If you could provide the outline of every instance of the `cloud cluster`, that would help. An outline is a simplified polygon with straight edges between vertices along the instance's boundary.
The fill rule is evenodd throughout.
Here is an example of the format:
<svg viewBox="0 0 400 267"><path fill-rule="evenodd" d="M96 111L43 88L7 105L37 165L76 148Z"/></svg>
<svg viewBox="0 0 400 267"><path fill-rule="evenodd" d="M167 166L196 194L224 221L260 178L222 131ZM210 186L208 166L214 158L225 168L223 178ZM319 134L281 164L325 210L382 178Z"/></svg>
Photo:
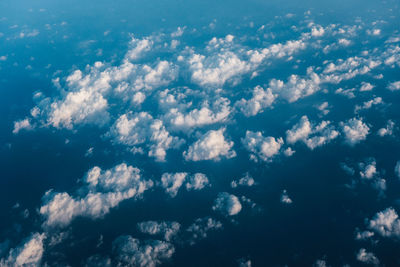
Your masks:
<svg viewBox="0 0 400 267"><path fill-rule="evenodd" d="M264 161L269 161L280 152L281 147L284 142L282 138L264 137L261 132L246 131L246 136L242 140L243 144L249 152L251 152L250 158L255 161L261 160Z"/></svg>
<svg viewBox="0 0 400 267"><path fill-rule="evenodd" d="M178 222L171 222L167 221L163 222L151 221L144 221L146 222L141 222L137 224L138 229L143 233L145 233L151 235L162 235L165 241L171 241L172 238L177 235L177 234L180 230L181 226Z"/></svg>
<svg viewBox="0 0 400 267"><path fill-rule="evenodd" d="M232 158L236 156L236 152L232 148L234 143L225 139L224 134L225 130L226 129L222 128L218 130L211 130L202 136L196 142L189 146L188 150L183 153L185 160L190 161L194 161L211 160L218 161L222 158Z"/></svg>
<svg viewBox="0 0 400 267"><path fill-rule="evenodd" d="M99 167L95 167L88 171L84 179L84 184L78 191L87 192L82 195L72 196L65 192L57 193L50 190L43 196L43 203L39 211L45 220L44 226L49 227L53 227L57 226L64 227L68 225L74 218L79 217L99 218L110 212L110 209L116 206L122 201L128 199L141 197L144 192L153 186L153 181L141 178L140 170L122 163L111 169L103 171Z"/></svg>
<svg viewBox="0 0 400 267"><path fill-rule="evenodd" d="M352 118L345 122L341 122L342 130L346 138L346 142L350 145L353 146L358 143L366 139L366 138L369 133L370 128L361 120L363 119Z"/></svg>
<svg viewBox="0 0 400 267"><path fill-rule="evenodd" d="M221 192L223 193L219 193L217 199L215 199L214 204L212 208L213 210L218 211L225 215L231 216L236 215L241 211L242 207L242 206L238 198L234 195L230 194L226 192Z"/></svg>

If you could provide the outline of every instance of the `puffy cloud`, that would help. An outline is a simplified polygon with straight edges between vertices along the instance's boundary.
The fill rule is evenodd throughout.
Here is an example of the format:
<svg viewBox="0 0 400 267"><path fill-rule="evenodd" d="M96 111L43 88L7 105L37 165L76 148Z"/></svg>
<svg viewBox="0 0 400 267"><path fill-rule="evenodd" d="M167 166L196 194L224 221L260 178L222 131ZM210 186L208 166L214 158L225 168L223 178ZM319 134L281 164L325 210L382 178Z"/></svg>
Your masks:
<svg viewBox="0 0 400 267"><path fill-rule="evenodd" d="M369 221L368 228L379 234L384 237L387 237L400 238L400 220L398 215L394 209L390 207L380 212L379 212Z"/></svg>
<svg viewBox="0 0 400 267"><path fill-rule="evenodd" d="M174 255L175 249L173 245L167 242L156 240L148 240L144 242L130 236L119 236L113 243L113 253L115 254L118 261L118 266L127 266L154 267L168 260Z"/></svg>
<svg viewBox="0 0 400 267"><path fill-rule="evenodd" d="M368 231L365 231L361 232L357 232L355 239L358 240L366 240L374 236L374 232Z"/></svg>
<svg viewBox="0 0 400 267"><path fill-rule="evenodd" d="M151 49L153 45L153 41L148 38L141 39L137 39L132 36L132 38L129 44L129 48L130 47L126 55L126 58L128 58L131 60L135 60L139 58L145 53L151 50Z"/></svg>
<svg viewBox="0 0 400 267"><path fill-rule="evenodd" d="M281 202L285 204L292 204L292 200L289 196L286 190L283 190L281 197Z"/></svg>
<svg viewBox="0 0 400 267"><path fill-rule="evenodd" d="M334 126L330 126L330 121L323 121L319 124L314 126L309 120L307 116L302 116L299 122L292 127L291 129L286 131L286 139L289 144L293 144L297 142L297 141L301 141L305 143L310 149L314 149L325 144L334 139L339 135L339 132L335 130Z"/></svg>
<svg viewBox="0 0 400 267"><path fill-rule="evenodd" d="M284 81L274 79L270 81L269 86L271 88L272 92L277 94L285 99L290 102L294 102L301 98L311 95L320 90L320 85L321 81L319 76L314 72L312 68L307 68L307 78L305 79L301 78L297 75L291 75L286 83L282 82Z"/></svg>
<svg viewBox="0 0 400 267"><path fill-rule="evenodd" d="M381 97L375 97L374 99L364 102L362 106L358 105L356 105L355 109L355 113L356 113L361 110L369 109L374 105L382 104L384 103Z"/></svg>
<svg viewBox="0 0 400 267"><path fill-rule="evenodd" d="M223 157L227 158L231 158L236 156L236 152L232 150L234 143L230 141L225 140L224 133L225 129L223 128L217 130L210 130L188 148L188 150L183 153L185 160L190 161L213 160L218 161Z"/></svg>
<svg viewBox="0 0 400 267"><path fill-rule="evenodd" d="M393 82L389 84L387 88L392 91L396 91L400 90L400 81L395 81L397 82Z"/></svg>
<svg viewBox="0 0 400 267"><path fill-rule="evenodd" d="M360 172L360 177L366 179L371 179L377 175L378 173L376 167L376 162L373 158L369 163L365 164L364 163L360 164L361 171Z"/></svg>
<svg viewBox="0 0 400 267"><path fill-rule="evenodd" d="M201 173L195 173L194 175L190 177L188 182L186 184L186 189L189 190L200 190L210 185L209 181L206 175Z"/></svg>
<svg viewBox="0 0 400 267"><path fill-rule="evenodd" d="M182 185L188 174L183 172L181 173L177 173L173 174L169 173L164 173L161 178L162 186L165 190L171 197L175 197L176 196L179 189Z"/></svg>
<svg viewBox="0 0 400 267"><path fill-rule="evenodd" d="M392 135L393 133L394 128L395 124L392 120L388 120L387 124L385 128L380 128L377 133L378 135L382 137L388 135Z"/></svg>
<svg viewBox="0 0 400 267"><path fill-rule="evenodd" d="M238 260L239 266L240 267L251 267L252 265L251 260L243 258L242 258Z"/></svg>
<svg viewBox="0 0 400 267"><path fill-rule="evenodd" d="M203 239L207 237L208 232L222 229L222 223L212 218L208 217L203 217L205 218L200 218L196 219L194 223L189 226L186 230L186 231L189 235L190 233L189 242L192 246L196 241L199 240Z"/></svg>
<svg viewBox="0 0 400 267"><path fill-rule="evenodd" d="M152 180L144 180L140 174L140 170L123 163L103 172L99 167L95 167L89 170L84 180L84 184L79 190L88 192L83 196L74 197L65 192L60 193L56 193L49 190L42 199L44 203L39 210L40 214L45 218L44 226L49 227L54 227L58 226L63 227L67 226L74 218L79 217L99 218L108 213L110 209L116 206L122 201L128 199L141 197L144 192L153 186Z"/></svg>
<svg viewBox="0 0 400 267"><path fill-rule="evenodd" d="M370 128L361 120L363 119L352 118L345 122L341 122L342 130L345 135L347 143L350 145L354 145L366 139L366 138L369 133Z"/></svg>
<svg viewBox="0 0 400 267"><path fill-rule="evenodd" d="M373 253L369 252L367 252L365 248L361 248L357 254L356 258L357 258L358 261L368 264L379 265L379 263L380 263L378 259Z"/></svg>
<svg viewBox="0 0 400 267"><path fill-rule="evenodd" d="M252 94L252 98L248 100L246 100L243 98L240 100L235 104L246 117L254 116L261 112L266 108L270 107L274 102L277 96L277 95L273 94L270 88L265 89L265 90L260 86L256 86L253 90Z"/></svg>
<svg viewBox="0 0 400 267"><path fill-rule="evenodd" d="M361 85L360 90L359 88L360 92L368 91L370 91L376 86L374 86L371 84L367 82L362 82Z"/></svg>
<svg viewBox="0 0 400 267"><path fill-rule="evenodd" d="M212 208L213 210L221 212L223 214L231 216L236 215L241 211L242 207L242 206L238 198L234 195L230 194L226 192L221 192L223 193L219 193L217 198L214 202L214 206Z"/></svg>
<svg viewBox="0 0 400 267"><path fill-rule="evenodd" d="M7 258L0 259L0 266L40 266L42 258L44 251L44 246L43 242L46 237L45 233L39 234L41 233L34 233L22 244L19 247L11 249Z"/></svg>
<svg viewBox="0 0 400 267"><path fill-rule="evenodd" d="M163 116L163 120L175 130L185 130L185 131L193 129L195 127L201 127L207 125L223 122L227 121L228 117L231 113L230 102L227 98L222 97L218 98L210 105L208 100L203 102L200 108L196 108L186 111L186 107L180 107L178 103L177 104L173 95L165 93L161 93L162 97L164 98L164 103L169 100L169 104L173 104L175 102L178 107L175 106L169 109L167 113Z"/></svg>
<svg viewBox="0 0 400 267"><path fill-rule="evenodd" d="M138 229L143 233L149 234L152 235L162 235L166 241L170 241L180 230L181 226L178 222L164 222L148 221L144 221L146 222L141 222L137 224Z"/></svg>
<svg viewBox="0 0 400 267"><path fill-rule="evenodd" d="M246 149L251 152L250 158L253 160L258 161L258 159L265 161L271 161L272 158L278 154L280 150L283 143L284 143L282 138L275 139L274 137L264 137L261 132L246 131L246 135L245 138L242 138L242 142Z"/></svg>
<svg viewBox="0 0 400 267"><path fill-rule="evenodd" d="M231 182L231 187L234 188L238 187L239 186L246 186L250 187L254 185L255 185L255 181L254 181L253 177L251 177L247 172L246 175L238 180L235 180Z"/></svg>
<svg viewBox="0 0 400 267"><path fill-rule="evenodd" d="M166 156L166 150L179 147L183 141L176 137L171 136L163 124L162 120L154 119L147 111L134 114L128 113L129 114L124 114L119 117L111 128L107 135L113 138L113 141L118 144L122 144L130 147L132 152L142 152L140 145L146 144L149 150L148 155L155 158L159 161L164 161Z"/></svg>
<svg viewBox="0 0 400 267"><path fill-rule="evenodd" d="M14 122L14 128L12 132L14 133L12 134L17 134L22 130L29 130L33 129L33 125L32 125L30 120L29 118L25 118L25 119L17 121Z"/></svg>

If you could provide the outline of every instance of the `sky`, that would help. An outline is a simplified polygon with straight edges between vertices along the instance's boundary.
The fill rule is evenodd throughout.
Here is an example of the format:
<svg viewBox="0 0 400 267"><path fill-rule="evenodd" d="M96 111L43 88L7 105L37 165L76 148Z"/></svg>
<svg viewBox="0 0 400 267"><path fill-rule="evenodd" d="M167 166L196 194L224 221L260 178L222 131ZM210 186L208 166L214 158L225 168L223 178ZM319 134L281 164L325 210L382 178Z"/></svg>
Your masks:
<svg viewBox="0 0 400 267"><path fill-rule="evenodd" d="M400 101L400 7L398 1L315 1L275 0L225 1L141 0L95 1L5 0L0 2L0 211L0 266L321 266L400 266L400 141L399 137Z"/></svg>

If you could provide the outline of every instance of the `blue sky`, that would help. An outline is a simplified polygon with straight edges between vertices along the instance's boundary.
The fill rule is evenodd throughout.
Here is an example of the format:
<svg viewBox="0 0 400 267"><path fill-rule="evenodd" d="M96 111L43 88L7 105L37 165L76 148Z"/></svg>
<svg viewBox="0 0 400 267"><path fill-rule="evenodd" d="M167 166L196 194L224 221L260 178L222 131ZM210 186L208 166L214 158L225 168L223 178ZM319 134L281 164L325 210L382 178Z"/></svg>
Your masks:
<svg viewBox="0 0 400 267"><path fill-rule="evenodd" d="M399 136L400 60L399 4L395 1L341 1L340 5L318 1L232 1L116 1L99 1L95 4L89 1L3 1L0 5L0 144L1 177L0 182L0 212L4 215L0 225L0 266L330 266L397 265L400 234L399 204L400 172Z"/></svg>

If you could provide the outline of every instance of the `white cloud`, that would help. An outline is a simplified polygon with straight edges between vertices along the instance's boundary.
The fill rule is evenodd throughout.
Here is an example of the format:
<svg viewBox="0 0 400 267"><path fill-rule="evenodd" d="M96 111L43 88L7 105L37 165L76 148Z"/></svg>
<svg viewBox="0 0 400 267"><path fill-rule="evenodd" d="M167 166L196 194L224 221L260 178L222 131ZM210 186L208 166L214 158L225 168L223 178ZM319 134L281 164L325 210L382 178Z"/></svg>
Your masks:
<svg viewBox="0 0 400 267"><path fill-rule="evenodd" d="M185 173L181 172L182 173L177 173L173 174L169 173L164 173L161 178L161 180L162 186L165 190L171 197L175 197L177 194L180 187L181 187L185 180L188 175L189 174Z"/></svg>
<svg viewBox="0 0 400 267"><path fill-rule="evenodd" d="M0 259L0 266L40 266L42 258L44 251L44 247L43 242L46 237L45 233L39 234L41 233L34 233L22 244L19 247L11 249L7 258Z"/></svg>
<svg viewBox="0 0 400 267"><path fill-rule="evenodd" d="M292 200L289 196L286 190L283 190L281 197L281 202L285 204L292 204Z"/></svg>
<svg viewBox="0 0 400 267"><path fill-rule="evenodd" d="M305 79L301 78L297 75L291 75L286 83L280 80L272 79L269 84L269 86L274 94L278 94L281 97L285 99L289 102L294 102L301 98L311 95L320 90L320 85L321 81L319 76L314 72L312 68L307 68L307 78Z"/></svg>
<svg viewBox="0 0 400 267"><path fill-rule="evenodd" d="M174 255L175 249L173 245L167 242L156 240L148 240L144 242L130 236L119 236L113 243L113 251L118 261L118 266L127 266L150 267L154 267L168 260Z"/></svg>
<svg viewBox="0 0 400 267"><path fill-rule="evenodd" d="M132 152L136 152L141 151L141 145L146 145L148 148L148 155L155 158L159 161L164 161L166 156L166 150L179 147L183 141L176 137L171 136L163 124L162 120L154 119L147 111L134 114L129 113L121 115L114 124L107 135L113 138L113 141L118 144L122 144L128 146Z"/></svg>
<svg viewBox="0 0 400 267"><path fill-rule="evenodd" d="M360 164L361 171L360 172L360 177L364 179L371 179L375 177L378 173L376 167L376 162L373 158L372 161L367 164L361 163L363 164Z"/></svg>
<svg viewBox="0 0 400 267"><path fill-rule="evenodd" d="M256 86L253 90L252 94L252 98L248 100L242 99L236 102L236 104L235 104L246 117L254 116L261 112L265 109L271 106L274 102L277 96L273 94L270 88L265 89L265 90L260 86Z"/></svg>
<svg viewBox="0 0 400 267"><path fill-rule="evenodd" d="M185 160L190 161L213 160L218 161L223 157L228 158L232 158L236 156L236 153L232 149L234 142L225 140L224 133L225 129L222 128L218 130L210 130L188 148L188 150L183 153Z"/></svg>
<svg viewBox="0 0 400 267"><path fill-rule="evenodd" d="M385 128L380 128L377 133L378 135L382 137L388 135L389 135L389 136L393 134L393 132L395 124L392 120L388 120L387 124Z"/></svg>
<svg viewBox="0 0 400 267"><path fill-rule="evenodd" d="M274 137L264 137L261 132L246 131L246 136L241 140L243 144L249 152L251 152L250 158L253 160L258 161L259 159L263 161L271 161L273 157L279 154L281 147L284 142L282 138L275 139Z"/></svg>
<svg viewBox="0 0 400 267"><path fill-rule="evenodd" d="M370 231L365 231L361 232L357 232L355 239L358 240L366 240L374 236L374 233Z"/></svg>
<svg viewBox="0 0 400 267"><path fill-rule="evenodd" d="M17 134L22 130L32 130L34 128L29 118L25 118L25 119L17 121L14 122L14 128L12 132L14 133L12 134Z"/></svg>
<svg viewBox="0 0 400 267"><path fill-rule="evenodd" d="M367 82L363 82L362 81L361 86L359 90L360 92L371 91L372 91L372 89L376 86L374 86L371 84Z"/></svg>
<svg viewBox="0 0 400 267"><path fill-rule="evenodd" d="M345 122L341 122L342 130L345 135L347 143L350 145L354 145L366 139L366 138L369 133L370 128L361 120L363 119L352 118Z"/></svg>
<svg viewBox="0 0 400 267"><path fill-rule="evenodd" d="M190 234L189 241L191 245L195 244L196 241L199 240L203 239L207 237L208 232L212 231L216 231L222 229L222 224L221 222L209 217L204 217L206 218L200 218L196 219L194 223L189 226L186 230L186 232Z"/></svg>
<svg viewBox="0 0 400 267"><path fill-rule="evenodd" d="M400 90L400 81L395 81L397 82L393 82L389 84L387 88L392 91L396 91Z"/></svg>
<svg viewBox="0 0 400 267"><path fill-rule="evenodd" d="M370 109L373 105L377 105L382 104L384 103L381 97L375 97L375 98L368 101L364 102L362 106L358 105L355 106L355 113L356 113L361 110Z"/></svg>
<svg viewBox="0 0 400 267"><path fill-rule="evenodd" d="M61 193L56 193L49 190L42 199L44 203L41 207L39 211L44 218L44 226L54 227L58 226L63 227L67 226L74 218L79 217L99 218L110 212L110 209L116 206L122 201L128 199L141 197L144 192L153 186L152 180L144 180L140 174L140 170L123 163L103 172L99 167L95 167L88 171L84 179L84 184L79 191L87 191L86 195L74 197L65 192Z"/></svg>
<svg viewBox="0 0 400 267"><path fill-rule="evenodd" d="M286 139L289 144L293 144L297 142L297 141L301 141L305 143L310 149L314 149L317 147L321 146L338 137L339 133L333 126L330 126L330 121L323 121L319 124L314 126L314 124L310 122L307 116L302 116L299 122L292 127L291 129L286 131Z"/></svg>
<svg viewBox="0 0 400 267"><path fill-rule="evenodd" d="M131 60L135 60L139 58L145 53L151 50L151 49L153 45L153 41L148 38L141 39L137 39L132 36L132 38L129 44L130 47L125 57Z"/></svg>
<svg viewBox="0 0 400 267"><path fill-rule="evenodd" d="M221 192L223 193L219 193L217 198L214 202L214 206L212 208L213 210L221 212L223 214L231 216L236 215L241 211L242 207L242 206L238 198L234 195L230 194L226 192Z"/></svg>
<svg viewBox="0 0 400 267"><path fill-rule="evenodd" d="M148 221L144 221L146 222L141 222L137 224L138 229L143 233L149 234L152 235L162 235L166 241L170 241L180 230L181 226L178 222L173 222L165 221L167 222Z"/></svg>
<svg viewBox="0 0 400 267"><path fill-rule="evenodd" d="M234 188L238 187L239 186L245 186L250 187L254 185L255 185L255 181L254 181L253 177L251 177L247 172L246 175L238 180L235 180L231 182L231 187Z"/></svg>
<svg viewBox="0 0 400 267"><path fill-rule="evenodd" d="M357 256L356 256L358 261L368 264L372 264L378 266L380 262L379 261L377 257L372 253L371 252L367 252L365 248L361 248L357 254Z"/></svg>
<svg viewBox="0 0 400 267"><path fill-rule="evenodd" d="M384 237L387 237L400 238L400 220L398 215L394 209L390 207L382 211L377 213L374 217L374 218L369 221L368 228L379 234Z"/></svg>
<svg viewBox="0 0 400 267"><path fill-rule="evenodd" d="M209 180L208 179L206 175L201 173L196 173L190 177L188 182L186 184L186 188L188 191L191 190L200 190L206 187L206 186L210 186Z"/></svg>

